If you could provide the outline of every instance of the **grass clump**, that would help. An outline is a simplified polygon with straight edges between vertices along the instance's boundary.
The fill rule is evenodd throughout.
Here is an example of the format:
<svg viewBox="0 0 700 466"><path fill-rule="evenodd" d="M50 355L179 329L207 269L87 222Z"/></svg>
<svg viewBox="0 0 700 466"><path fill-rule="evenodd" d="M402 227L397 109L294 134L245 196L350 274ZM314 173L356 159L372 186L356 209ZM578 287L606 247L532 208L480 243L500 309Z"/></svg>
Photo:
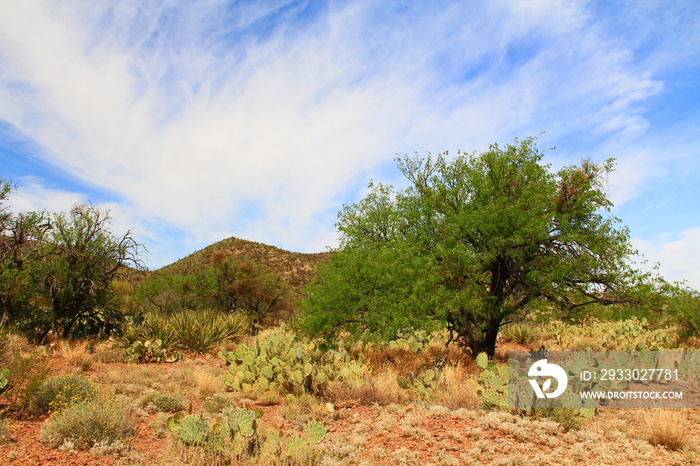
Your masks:
<svg viewBox="0 0 700 466"><path fill-rule="evenodd" d="M688 420L682 411L663 409L648 409L643 411L645 428L646 440L653 445L663 446L670 450L676 451L687 449L689 442L689 435L690 425Z"/></svg>
<svg viewBox="0 0 700 466"><path fill-rule="evenodd" d="M89 401L73 404L60 411L53 413L42 427L40 437L43 442L54 448L68 443L72 449L88 450L98 445L103 449L109 445L122 444L127 437L132 433L135 422L128 406L113 397L101 395Z"/></svg>
<svg viewBox="0 0 700 466"><path fill-rule="evenodd" d="M37 390L31 402L31 411L38 414L47 414L64 409L70 405L79 402L85 402L91 400L98 394L98 390L92 382L84 376L71 374L65 374L47 379Z"/></svg>

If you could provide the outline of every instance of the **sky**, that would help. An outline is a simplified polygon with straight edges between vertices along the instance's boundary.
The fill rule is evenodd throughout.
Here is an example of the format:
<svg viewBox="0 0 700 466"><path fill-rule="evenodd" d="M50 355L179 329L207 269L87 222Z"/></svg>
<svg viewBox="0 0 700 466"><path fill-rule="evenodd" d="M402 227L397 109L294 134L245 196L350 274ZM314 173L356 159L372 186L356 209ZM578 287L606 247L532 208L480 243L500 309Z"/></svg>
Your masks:
<svg viewBox="0 0 700 466"><path fill-rule="evenodd" d="M393 161L397 154L484 151L493 143L504 144L535 135L553 170L589 158L598 162L613 156L618 162L607 186L614 213L629 229L633 246L669 280L686 280L688 285L700 290L700 1L581 1L575 0L405 1L43 0L0 1L0 176L18 185L9 203L14 211L37 210L63 211L83 201L111 211L113 232L131 232L149 251L142 257L149 268L156 269L231 235L300 252L320 252L337 245L336 216L342 205L359 201L366 194L369 179L401 187L404 182Z"/></svg>

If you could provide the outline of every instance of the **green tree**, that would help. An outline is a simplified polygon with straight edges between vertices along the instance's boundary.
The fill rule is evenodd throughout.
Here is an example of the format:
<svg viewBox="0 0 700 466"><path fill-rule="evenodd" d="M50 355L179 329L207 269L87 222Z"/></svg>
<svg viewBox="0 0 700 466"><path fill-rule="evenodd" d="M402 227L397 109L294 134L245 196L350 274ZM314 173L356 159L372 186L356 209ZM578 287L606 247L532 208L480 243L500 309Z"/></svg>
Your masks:
<svg viewBox="0 0 700 466"><path fill-rule="evenodd" d="M18 319L30 312L31 302L36 294L28 273L28 262L39 241L50 226L45 214L40 212L32 212L16 215L12 212L8 203L8 198L14 187L9 180L0 179L0 324Z"/></svg>
<svg viewBox="0 0 700 466"><path fill-rule="evenodd" d="M396 193L391 186L370 184L371 193L359 203L343 207L337 224L342 243L309 291L301 326L315 335L350 330L363 338L389 335L402 327L445 325L475 354L484 351L493 356L499 327L537 298L570 310L593 303L610 304L626 300L624 292L636 276L625 259L636 252L630 246L627 228L618 228L619 220L609 215L612 204L602 189L605 175L612 170L612 158L599 165L589 161L551 173L548 165L543 165L533 137L502 148L494 144L488 151L450 157L446 152L435 159L402 156L396 160L410 187Z"/></svg>
<svg viewBox="0 0 700 466"><path fill-rule="evenodd" d="M92 334L102 331L109 331L116 325L122 316L113 304L110 285L115 278L125 273L127 266L141 267L138 257L139 245L128 230L123 236L115 236L111 230L111 218L108 212L89 205L80 204L74 206L69 213L57 213L52 216L50 228L42 238L39 246L35 248L29 273L47 301L46 308L34 313L35 325L39 331L37 337L40 341L51 329L64 338L77 334Z"/></svg>

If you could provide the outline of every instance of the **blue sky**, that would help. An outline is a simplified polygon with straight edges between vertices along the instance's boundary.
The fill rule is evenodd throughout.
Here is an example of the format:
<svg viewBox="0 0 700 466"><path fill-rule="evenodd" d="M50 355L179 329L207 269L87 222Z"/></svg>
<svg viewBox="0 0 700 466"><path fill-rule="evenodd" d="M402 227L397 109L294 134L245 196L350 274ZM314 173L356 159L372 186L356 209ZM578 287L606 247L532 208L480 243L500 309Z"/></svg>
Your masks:
<svg viewBox="0 0 700 466"><path fill-rule="evenodd" d="M608 187L618 217L630 228L632 241L649 262L660 262L662 275L700 289L700 5L695 1L401 1L177 1L26 0L0 3L0 177L11 179L20 188L10 201L14 210L66 210L76 201L111 209L116 233L129 229L150 250L144 259L154 269L226 237L238 236L295 251L316 252L336 244L335 219L341 204L360 200L369 179L401 185L393 160L396 153L485 150L491 142L506 143L540 133L539 144L554 169L585 158L619 160Z"/></svg>

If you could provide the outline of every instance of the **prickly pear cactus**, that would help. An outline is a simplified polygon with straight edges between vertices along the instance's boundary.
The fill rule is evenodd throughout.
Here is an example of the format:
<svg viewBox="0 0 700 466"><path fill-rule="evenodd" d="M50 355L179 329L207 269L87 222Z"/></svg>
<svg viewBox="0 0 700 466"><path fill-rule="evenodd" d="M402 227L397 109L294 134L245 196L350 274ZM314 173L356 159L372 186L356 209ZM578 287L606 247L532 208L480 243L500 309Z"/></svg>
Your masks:
<svg viewBox="0 0 700 466"><path fill-rule="evenodd" d="M499 366L493 361L489 361L488 356L484 353L480 353L476 359L476 364L482 371L480 375L479 380L476 384L477 394L481 397L484 408L489 409L508 410L508 366Z"/></svg>
<svg viewBox="0 0 700 466"><path fill-rule="evenodd" d="M315 445L323 441L325 437L326 433L325 425L317 421L310 421L307 425L305 430L306 438L307 442L311 445Z"/></svg>
<svg viewBox="0 0 700 466"><path fill-rule="evenodd" d="M207 439L209 428L207 422L198 415L190 415L180 418L182 422L167 422L172 431L171 425L175 426L175 431L178 432L180 440L187 445L200 444L204 444Z"/></svg>
<svg viewBox="0 0 700 466"><path fill-rule="evenodd" d="M314 342L307 339L299 339L292 333L282 328L257 341L254 345L239 345L235 351L221 350L219 356L228 364L228 373L224 375L224 383L233 391L243 391L247 390L262 391L283 389L292 394L323 392L329 381L341 379L361 379L368 376L370 369L361 359L354 358L344 349L321 351Z"/></svg>

